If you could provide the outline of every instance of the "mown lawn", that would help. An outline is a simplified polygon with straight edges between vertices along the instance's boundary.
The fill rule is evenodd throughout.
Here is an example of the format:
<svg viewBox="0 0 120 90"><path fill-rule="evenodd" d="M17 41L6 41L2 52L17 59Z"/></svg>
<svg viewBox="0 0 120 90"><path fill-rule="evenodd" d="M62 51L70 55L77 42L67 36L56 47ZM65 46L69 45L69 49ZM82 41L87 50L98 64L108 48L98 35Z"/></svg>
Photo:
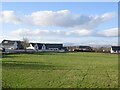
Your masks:
<svg viewBox="0 0 120 90"><path fill-rule="evenodd" d="M81 52L77 53L53 53L25 54L15 54L5 55L3 59L2 60L2 83L4 88L51 88L117 88L118 86L118 56L119 55L115 54L93 53Z"/></svg>

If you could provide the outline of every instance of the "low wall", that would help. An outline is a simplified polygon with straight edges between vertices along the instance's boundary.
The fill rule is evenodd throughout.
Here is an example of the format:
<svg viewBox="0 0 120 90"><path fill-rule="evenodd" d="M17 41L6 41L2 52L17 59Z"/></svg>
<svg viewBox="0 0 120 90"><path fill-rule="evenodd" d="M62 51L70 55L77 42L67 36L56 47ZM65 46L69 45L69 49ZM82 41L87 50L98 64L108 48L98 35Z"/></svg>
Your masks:
<svg viewBox="0 0 120 90"><path fill-rule="evenodd" d="M51 50L27 50L29 49L25 50L20 50L22 49L18 50L10 50L6 49L5 52L6 53L29 53L42 52L65 52L65 50L55 50L57 51Z"/></svg>

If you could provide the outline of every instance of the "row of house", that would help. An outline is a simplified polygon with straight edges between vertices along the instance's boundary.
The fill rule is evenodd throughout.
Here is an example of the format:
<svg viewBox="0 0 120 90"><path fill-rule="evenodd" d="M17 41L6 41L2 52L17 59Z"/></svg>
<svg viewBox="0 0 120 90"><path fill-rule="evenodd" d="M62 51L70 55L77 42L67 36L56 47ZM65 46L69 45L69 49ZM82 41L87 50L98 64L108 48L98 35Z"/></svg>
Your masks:
<svg viewBox="0 0 120 90"><path fill-rule="evenodd" d="M28 50L41 51L54 51L63 52L68 51L75 52L73 51L82 52L93 52L94 50L92 47L88 46L63 46L63 44L51 43L29 43L29 47L25 48ZM1 44L0 45L1 48L4 48L5 51L18 50L23 50L24 49L22 45L22 42L17 40L3 40ZM120 53L120 46L111 46L111 48L110 52L113 53Z"/></svg>
<svg viewBox="0 0 120 90"><path fill-rule="evenodd" d="M60 44L52 43L53 44L47 43L29 43L29 46L25 49L30 50L34 50L39 51L37 50L46 51L63 51L64 50L63 45L64 44ZM3 48L5 48L6 51L15 50L23 50L24 49L22 45L22 42L21 41L13 40L3 40L1 44L2 49Z"/></svg>
<svg viewBox="0 0 120 90"><path fill-rule="evenodd" d="M28 49L39 50L43 50L44 52L44 50L57 51L65 49L63 48L63 44L55 44L41 43L30 43L30 46L26 48Z"/></svg>
<svg viewBox="0 0 120 90"><path fill-rule="evenodd" d="M57 51L61 50L68 51L80 51L78 50L86 51L90 51L93 49L89 46L68 46L64 47L63 44L49 43L29 43L29 47L28 47L25 49L31 50L35 50L50 51ZM7 50L18 50L23 49L23 47L21 41L13 40L15 41L11 40L3 40L1 44L1 47L5 48Z"/></svg>

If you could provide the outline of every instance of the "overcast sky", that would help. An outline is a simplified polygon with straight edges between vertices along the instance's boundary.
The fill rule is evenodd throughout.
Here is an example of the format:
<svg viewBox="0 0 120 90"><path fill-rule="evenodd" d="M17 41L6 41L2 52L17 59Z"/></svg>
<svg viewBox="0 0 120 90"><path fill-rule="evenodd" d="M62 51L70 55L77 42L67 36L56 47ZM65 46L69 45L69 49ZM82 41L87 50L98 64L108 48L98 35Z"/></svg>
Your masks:
<svg viewBox="0 0 120 90"><path fill-rule="evenodd" d="M56 2L33 2L15 2L17 3L11 2L6 2L2 3L2 10L0 13L0 23L2 23L2 33L0 33L0 38L2 42L3 39L20 40L24 37L26 37L32 42L40 42L69 43L83 44L90 45L94 44L101 45L99 44L113 45L117 45L118 29L117 22L118 24L117 18L118 20L118 4L114 2L106 2L100 3L96 2L84 2L86 3L81 2L77 3L69 2L62 2L64 3Z"/></svg>

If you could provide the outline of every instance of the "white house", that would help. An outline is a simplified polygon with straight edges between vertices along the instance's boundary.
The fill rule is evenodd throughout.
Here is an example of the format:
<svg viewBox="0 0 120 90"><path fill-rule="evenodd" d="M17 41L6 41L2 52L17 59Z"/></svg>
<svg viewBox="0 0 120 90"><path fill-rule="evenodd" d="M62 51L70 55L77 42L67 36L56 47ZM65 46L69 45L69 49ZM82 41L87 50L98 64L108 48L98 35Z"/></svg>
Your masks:
<svg viewBox="0 0 120 90"><path fill-rule="evenodd" d="M27 49L30 49L35 50L34 43L30 43L29 47L25 48Z"/></svg>
<svg viewBox="0 0 120 90"><path fill-rule="evenodd" d="M26 48L29 49L36 50L49 51L58 51L63 49L63 44L55 44L41 43L30 43L30 46Z"/></svg>
<svg viewBox="0 0 120 90"><path fill-rule="evenodd" d="M111 53L120 53L120 46L111 46Z"/></svg>

